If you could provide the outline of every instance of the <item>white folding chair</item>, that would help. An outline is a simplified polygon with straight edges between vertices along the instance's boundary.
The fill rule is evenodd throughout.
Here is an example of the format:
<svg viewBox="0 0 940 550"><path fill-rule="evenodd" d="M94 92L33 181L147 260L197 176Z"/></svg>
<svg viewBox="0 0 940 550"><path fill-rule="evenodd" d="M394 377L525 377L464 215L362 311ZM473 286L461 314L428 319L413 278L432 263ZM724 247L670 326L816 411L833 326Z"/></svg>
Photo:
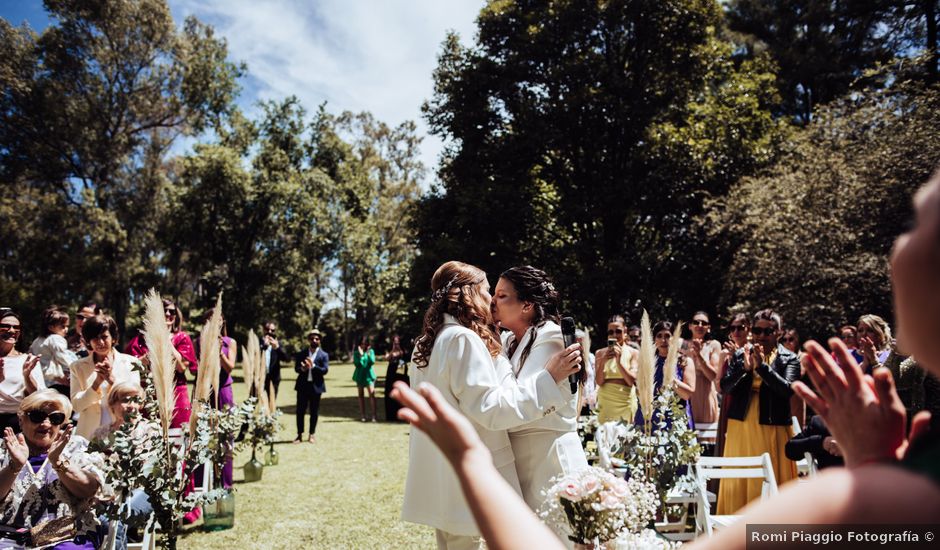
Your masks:
<svg viewBox="0 0 940 550"><path fill-rule="evenodd" d="M696 422L694 428L694 429L698 442L703 445L715 445L717 441L718 422L710 423L702 423Z"/></svg>
<svg viewBox="0 0 940 550"><path fill-rule="evenodd" d="M151 513L145 526L142 533L143 536L141 542L127 542L127 550L155 550L155 537L153 536L155 519L154 515ZM103 547L106 550L116 550L116 539L118 522L114 521L109 521L108 532Z"/></svg>
<svg viewBox="0 0 940 550"><path fill-rule="evenodd" d="M803 459L795 462L798 470L798 474L802 476L815 477L817 470L815 460L810 452L805 452ZM796 416L792 416L791 420L794 437L802 433L802 429Z"/></svg>
<svg viewBox="0 0 940 550"><path fill-rule="evenodd" d="M706 487L708 479L762 479L761 500L767 499L777 494L777 486L769 453L764 453L760 456L746 457L700 457L695 467L698 507L696 518L696 528L699 533L704 532L710 537L715 528L725 527L735 522L741 516L735 515L712 515Z"/></svg>

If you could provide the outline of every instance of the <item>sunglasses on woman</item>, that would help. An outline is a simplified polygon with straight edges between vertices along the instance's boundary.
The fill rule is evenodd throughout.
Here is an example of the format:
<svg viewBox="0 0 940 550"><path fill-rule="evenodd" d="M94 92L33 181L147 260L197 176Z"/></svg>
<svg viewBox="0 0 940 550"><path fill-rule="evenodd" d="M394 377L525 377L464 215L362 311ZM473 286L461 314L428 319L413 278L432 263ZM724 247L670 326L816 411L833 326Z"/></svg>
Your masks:
<svg viewBox="0 0 940 550"><path fill-rule="evenodd" d="M731 325L729 329L733 332L745 331L747 330L747 326L745 325Z"/></svg>
<svg viewBox="0 0 940 550"><path fill-rule="evenodd" d="M57 411L50 413L40 410L31 410L26 415L30 421L36 424L40 424L48 418L50 422L53 426L61 425L66 419L65 413Z"/></svg>
<svg viewBox="0 0 940 550"><path fill-rule="evenodd" d="M165 315L172 316L176 316L177 312L177 310L175 309L165 309Z"/></svg>
<svg viewBox="0 0 940 550"><path fill-rule="evenodd" d="M16 325L4 323L0 323L0 331L9 332L20 333L21 329L20 325Z"/></svg>
<svg viewBox="0 0 940 550"><path fill-rule="evenodd" d="M756 336L762 336L760 335L769 336L773 335L776 331L776 329L769 327L762 328L758 327L751 327L751 333Z"/></svg>
<svg viewBox="0 0 940 550"><path fill-rule="evenodd" d="M710 323L708 321L700 320L692 320L690 323L691 326L707 327Z"/></svg>
<svg viewBox="0 0 940 550"><path fill-rule="evenodd" d="M612 330L608 330L607 333L609 335L619 334L623 334L625 330L621 329L610 329Z"/></svg>

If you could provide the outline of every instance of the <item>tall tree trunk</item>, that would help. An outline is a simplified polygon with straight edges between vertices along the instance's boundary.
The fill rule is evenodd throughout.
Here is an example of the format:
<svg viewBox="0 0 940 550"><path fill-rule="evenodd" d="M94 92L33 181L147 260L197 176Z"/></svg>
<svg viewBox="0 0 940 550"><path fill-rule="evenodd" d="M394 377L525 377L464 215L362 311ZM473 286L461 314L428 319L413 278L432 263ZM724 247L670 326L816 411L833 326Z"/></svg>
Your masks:
<svg viewBox="0 0 940 550"><path fill-rule="evenodd" d="M931 82L935 82L937 78L938 66L937 31L936 8L936 0L924 0L923 2L926 25L926 47L928 51L928 76Z"/></svg>

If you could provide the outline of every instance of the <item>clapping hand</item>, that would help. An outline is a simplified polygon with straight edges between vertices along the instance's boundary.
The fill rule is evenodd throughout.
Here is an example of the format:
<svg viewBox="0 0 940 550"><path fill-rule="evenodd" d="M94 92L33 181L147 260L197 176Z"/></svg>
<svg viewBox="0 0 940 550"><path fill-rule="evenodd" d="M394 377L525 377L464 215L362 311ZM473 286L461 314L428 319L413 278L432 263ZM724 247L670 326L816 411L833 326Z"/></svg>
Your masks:
<svg viewBox="0 0 940 550"><path fill-rule="evenodd" d="M302 370L307 371L308 371L314 366L310 357L308 357L303 360L302 365Z"/></svg>
<svg viewBox="0 0 940 550"><path fill-rule="evenodd" d="M9 427L5 427L3 436L5 445L10 458L11 462L18 467L17 471L25 465L28 460L29 454L29 450L22 433L18 434L14 434L13 430Z"/></svg>
<svg viewBox="0 0 940 550"><path fill-rule="evenodd" d="M905 435L906 411L897 394L891 373L885 369L879 369L871 376L865 375L843 342L836 337L828 341L837 359L834 359L818 342L808 341L805 346L807 353L803 360L803 365L815 387L815 391L799 381L793 383L793 390L820 415L837 441L848 467L856 467L869 462L900 459L909 445ZM923 412L915 416L911 425L911 440L925 433L929 425L930 413Z"/></svg>
<svg viewBox="0 0 940 550"><path fill-rule="evenodd" d="M745 370L749 372L755 371L764 361L763 353L759 344L749 344L745 349L744 366Z"/></svg>
<svg viewBox="0 0 940 550"><path fill-rule="evenodd" d="M40 360L41 357L30 354L27 356L23 366L23 376L24 380L29 380L32 370L36 367Z"/></svg>
<svg viewBox="0 0 940 550"><path fill-rule="evenodd" d="M60 456L70 439L73 428L71 424L67 424L64 428L59 431L53 440L48 453L48 461L55 467L59 462Z"/></svg>

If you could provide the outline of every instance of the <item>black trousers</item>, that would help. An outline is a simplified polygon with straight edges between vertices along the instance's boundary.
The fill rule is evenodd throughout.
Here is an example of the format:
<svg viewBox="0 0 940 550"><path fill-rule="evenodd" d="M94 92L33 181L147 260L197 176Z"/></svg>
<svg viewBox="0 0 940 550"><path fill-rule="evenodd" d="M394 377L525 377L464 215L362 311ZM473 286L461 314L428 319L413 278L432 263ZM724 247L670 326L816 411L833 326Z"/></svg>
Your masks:
<svg viewBox="0 0 940 550"><path fill-rule="evenodd" d="M264 390L267 395L269 392L269 387L273 386L275 398L277 397L280 380L280 377L276 378L272 378L269 373L265 378L264 385Z"/></svg>
<svg viewBox="0 0 940 550"><path fill-rule="evenodd" d="M321 394L308 387L300 387L297 391L297 397L296 420L298 437L304 433L304 417L309 408L310 420L310 434L315 434L316 427L318 419L318 413L320 404Z"/></svg>

